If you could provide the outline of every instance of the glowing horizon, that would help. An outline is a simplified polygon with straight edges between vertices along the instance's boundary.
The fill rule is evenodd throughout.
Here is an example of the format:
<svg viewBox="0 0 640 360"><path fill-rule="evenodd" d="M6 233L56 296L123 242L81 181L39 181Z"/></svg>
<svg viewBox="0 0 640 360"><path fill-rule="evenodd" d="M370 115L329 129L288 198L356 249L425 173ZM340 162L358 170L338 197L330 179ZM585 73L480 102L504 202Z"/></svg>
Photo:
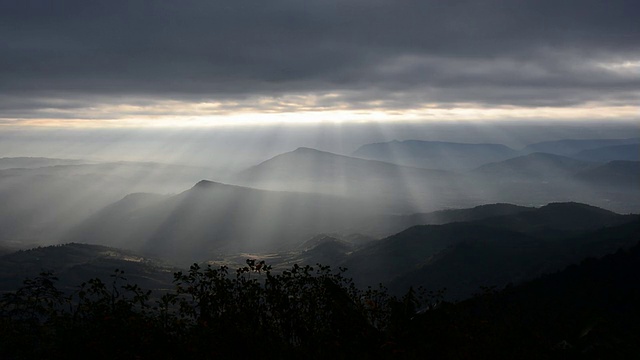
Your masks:
<svg viewBox="0 0 640 360"><path fill-rule="evenodd" d="M289 125L304 125L357 123L472 122L545 121L579 122L606 121L634 122L640 115L640 108L632 105L611 105L604 103L588 103L573 107L543 106L497 106L491 107L473 103L444 105L430 104L419 108L399 109L392 109L373 106L369 108L351 109L347 107L317 108L308 105L290 104L288 109L273 107L253 109L247 104L238 109L232 109L238 103L158 101L150 105L143 106L125 105L103 105L81 110L57 111L58 117L0 118L0 126L4 127L115 128L129 128L148 127L152 128L238 126ZM48 109L42 112L52 111Z"/></svg>

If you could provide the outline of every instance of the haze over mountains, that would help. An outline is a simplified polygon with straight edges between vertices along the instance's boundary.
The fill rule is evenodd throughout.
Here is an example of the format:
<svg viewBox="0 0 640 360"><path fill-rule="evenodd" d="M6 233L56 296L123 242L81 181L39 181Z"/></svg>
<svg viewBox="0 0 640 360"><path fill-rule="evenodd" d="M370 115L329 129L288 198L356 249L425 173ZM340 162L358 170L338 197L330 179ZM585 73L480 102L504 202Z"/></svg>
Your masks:
<svg viewBox="0 0 640 360"><path fill-rule="evenodd" d="M126 198L96 214L78 227L70 236L73 241L101 244L109 243L115 246L129 248L162 257L189 262L194 260L203 261L220 253L229 253L260 251L276 251L299 244L302 240L321 232L354 232L372 213L370 209L332 195L269 191L211 182L203 180L187 191L164 199L152 198L148 195L138 195L137 199Z"/></svg>
<svg viewBox="0 0 640 360"><path fill-rule="evenodd" d="M294 151L277 156L240 173L234 180L239 183L249 186L277 190L288 190L306 192L317 192L337 195L369 202L383 211L391 211L404 213L438 209L447 206L474 204L473 187L466 183L467 178L448 171L424 169L402 166L386 162L360 159L307 148L300 148ZM467 193L467 198L461 198L458 194L463 188Z"/></svg>
<svg viewBox="0 0 640 360"><path fill-rule="evenodd" d="M584 151L592 151L595 153L602 151L609 152L609 148L613 146L636 145L640 144L640 138L636 137L637 138L617 139L569 139L550 141L545 141L528 145L522 150L525 152L542 152L570 156L579 154Z"/></svg>
<svg viewBox="0 0 640 360"><path fill-rule="evenodd" d="M387 282L395 292L410 284L450 288L450 298L467 298L480 286L520 282L564 267L587 256L601 256L636 242L638 217L624 214L640 212L640 162L628 160L639 139L593 140L544 142L516 150L500 144L470 144L447 142L411 141L365 144L350 156L304 147L283 153L235 173L220 173L207 168L153 163L91 161L37 158L0 159L0 186L0 242L5 252L30 246L73 242L124 249L140 257L155 257L183 266L193 261L240 262L245 255L264 256L277 265L320 262L348 267L359 284Z"/></svg>
<svg viewBox="0 0 640 360"><path fill-rule="evenodd" d="M206 168L131 162L109 163L84 162L76 159L18 158L0 158L0 189L1 237L2 243L13 246L63 241L68 231L110 204L119 201L132 192L155 193L160 195L138 196L136 203L183 191L203 179L216 180L248 187L289 192L325 194L353 203L348 222L352 224L351 230L375 236L389 235L382 230L390 221L367 222L359 219L380 215L384 217L441 210L447 208L463 208L498 202L540 206L553 201L579 201L621 212L637 212L640 208L639 161L629 161L629 150L638 146L638 139L594 139L553 141L529 145L523 151L544 150L550 151L526 154L498 144L468 144L447 142L405 141L363 145L355 154L368 153L391 162L368 160L307 148L300 148L274 157L236 174L215 172ZM428 161L439 160L445 169L423 169L405 164ZM459 168L479 165L471 169L453 171L446 164L455 164ZM253 219L245 217L237 223L249 223ZM330 232L337 229L330 227L319 231ZM256 192L243 189L232 193ZM135 201L128 197L129 207ZM558 154L580 154L575 156L567 156Z"/></svg>
<svg viewBox="0 0 640 360"><path fill-rule="evenodd" d="M19 247L24 244L54 243L60 240L60 236L95 212L133 192L156 192L160 193L179 192L203 178L210 178L212 173L209 169L149 163L98 163L78 164L73 160L74 165L61 165L67 160L21 158L12 160L4 159L4 163L11 163L12 168L0 170L0 239L3 244ZM35 163L46 164L46 166L31 168Z"/></svg>
<svg viewBox="0 0 640 360"><path fill-rule="evenodd" d="M363 145L353 153L353 156L390 162L416 167L459 170L471 169L486 163L504 160L516 156L519 152L504 145L494 144L470 144L446 142L406 140L408 141L396 141Z"/></svg>
<svg viewBox="0 0 640 360"><path fill-rule="evenodd" d="M412 140L367 144L362 146L353 152L353 156L369 159L385 161L404 165L427 168L458 170L469 170L491 162L498 162L519 156L534 153L542 153L567 156L589 161L640 160L638 151L640 144L640 138L610 139L560 140L535 143L518 150L499 144L483 143L479 144Z"/></svg>

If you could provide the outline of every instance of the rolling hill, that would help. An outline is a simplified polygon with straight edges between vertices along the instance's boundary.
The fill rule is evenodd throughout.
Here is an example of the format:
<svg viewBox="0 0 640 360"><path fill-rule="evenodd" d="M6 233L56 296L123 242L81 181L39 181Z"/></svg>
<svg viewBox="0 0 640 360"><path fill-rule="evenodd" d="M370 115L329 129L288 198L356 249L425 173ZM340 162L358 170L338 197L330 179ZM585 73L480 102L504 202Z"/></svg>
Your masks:
<svg viewBox="0 0 640 360"><path fill-rule="evenodd" d="M153 203L130 211L130 199L126 198L104 209L76 228L68 237L76 242L86 242L133 249L144 253L187 262L205 260L217 254L227 253L283 250L298 245L304 240L318 233L329 232L351 233L372 216L373 209L368 209L355 202L327 195L269 191L205 181L201 181L187 191Z"/></svg>
<svg viewBox="0 0 640 360"><path fill-rule="evenodd" d="M233 180L238 184L265 189L321 193L327 193L367 201L374 207L384 208L390 211L408 213L433 210L450 206L462 207L477 204L478 200L474 196L476 188L469 186L469 179L462 175L446 171L422 169L397 165L385 162L355 158L307 148L299 148L293 151L279 155L240 173ZM466 197L458 196L464 190Z"/></svg>
<svg viewBox="0 0 640 360"><path fill-rule="evenodd" d="M144 192L175 193L189 187L211 172L207 169L151 163L109 163L49 166L29 169L24 168L0 170L0 243L13 247L22 248L38 245L60 243L62 235L97 211L131 193Z"/></svg>

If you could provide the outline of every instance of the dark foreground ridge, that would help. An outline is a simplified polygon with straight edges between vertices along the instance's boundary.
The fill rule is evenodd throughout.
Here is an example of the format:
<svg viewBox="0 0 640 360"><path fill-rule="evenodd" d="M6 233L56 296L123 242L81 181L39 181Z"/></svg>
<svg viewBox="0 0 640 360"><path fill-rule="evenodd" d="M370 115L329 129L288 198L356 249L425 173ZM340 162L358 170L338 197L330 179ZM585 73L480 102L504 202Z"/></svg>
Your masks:
<svg viewBox="0 0 640 360"><path fill-rule="evenodd" d="M294 266L276 275L263 261L247 260L247 266L230 273L226 267L216 268L193 265L188 272L174 274L175 290L156 294L127 283L122 271L116 270L109 281L89 280L69 295L55 288L55 278L49 272L25 281L21 290L3 295L0 305L0 357L4 359L112 358L225 358L234 357L338 359L369 358L415 358L460 359L477 358L510 359L572 358L615 359L632 358L640 352L637 338L640 333L640 244L600 259L589 259L555 274L499 291L489 289L469 300L458 303L443 303L439 293L424 294L410 290L402 297L391 297L384 288L359 290L344 275L345 268L334 272L327 266Z"/></svg>

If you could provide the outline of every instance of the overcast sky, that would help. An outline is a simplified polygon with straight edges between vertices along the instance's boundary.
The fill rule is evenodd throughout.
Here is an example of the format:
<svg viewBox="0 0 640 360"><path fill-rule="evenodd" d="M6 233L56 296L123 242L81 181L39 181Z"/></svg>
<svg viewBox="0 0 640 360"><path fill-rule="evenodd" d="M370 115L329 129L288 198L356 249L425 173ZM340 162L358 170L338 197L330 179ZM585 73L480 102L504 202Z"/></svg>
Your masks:
<svg viewBox="0 0 640 360"><path fill-rule="evenodd" d="M56 1L4 0L0 2L0 125L104 126L169 124L206 125L215 123L325 121L492 119L590 119L639 120L640 95L640 2L636 0L528 0L438 1L416 0L252 0Z"/></svg>

